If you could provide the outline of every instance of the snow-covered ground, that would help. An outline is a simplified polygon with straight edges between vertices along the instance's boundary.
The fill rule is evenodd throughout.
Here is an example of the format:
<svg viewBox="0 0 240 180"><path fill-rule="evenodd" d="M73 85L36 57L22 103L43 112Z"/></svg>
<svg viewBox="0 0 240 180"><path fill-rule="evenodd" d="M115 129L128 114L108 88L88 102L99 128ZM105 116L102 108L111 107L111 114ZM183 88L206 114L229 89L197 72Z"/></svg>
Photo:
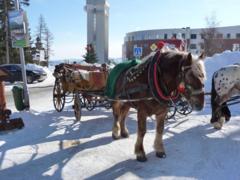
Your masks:
<svg viewBox="0 0 240 180"><path fill-rule="evenodd" d="M130 133L130 138L113 141L111 137L111 131L113 119L111 110L107 110L99 108L92 111L83 110L83 114L81 122L74 122L74 114L69 103L62 113L57 113L54 109L52 104L46 104L47 98L53 97L41 97L39 101L39 107L41 107L41 112L36 106L29 112L14 112L11 117L20 117L24 120L25 126L22 130L19 130L0 134L0 180L25 179L67 179L71 180L88 179L165 179L232 179L240 179L240 112L239 105L231 106L233 118L219 131L214 130L209 123L210 119L210 105L206 104L205 109L197 113L195 112L187 116L182 116L176 115L175 119L168 120L165 127L164 140L167 156L164 160L156 157L153 148L153 143L155 135L155 124L154 117L148 119L147 123L148 129L144 142L145 150L147 155L148 161L144 163L137 162L133 152L136 139L136 130L137 124L135 110L131 111L127 119L127 123ZM240 53L232 52L224 52L223 54L215 56L206 60L206 67L208 75L208 79L206 83L206 91L210 91L211 74L220 67L238 62L240 62ZM49 78L44 82L31 85L32 86L44 86L54 84L54 79L49 72Z"/></svg>

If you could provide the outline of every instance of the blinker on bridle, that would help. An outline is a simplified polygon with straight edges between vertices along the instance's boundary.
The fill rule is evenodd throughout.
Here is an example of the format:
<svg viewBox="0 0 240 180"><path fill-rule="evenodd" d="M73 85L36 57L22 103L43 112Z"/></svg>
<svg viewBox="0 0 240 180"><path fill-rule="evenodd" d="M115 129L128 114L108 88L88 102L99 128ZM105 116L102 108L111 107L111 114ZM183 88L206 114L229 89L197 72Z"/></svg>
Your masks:
<svg viewBox="0 0 240 180"><path fill-rule="evenodd" d="M190 85L188 84L184 81L185 79L185 75L187 72L188 71L191 69L191 66L182 66L181 69L180 78L180 82L177 88L177 89L180 94L184 94L187 93L191 96L192 95L198 95L204 92L203 88L195 89Z"/></svg>

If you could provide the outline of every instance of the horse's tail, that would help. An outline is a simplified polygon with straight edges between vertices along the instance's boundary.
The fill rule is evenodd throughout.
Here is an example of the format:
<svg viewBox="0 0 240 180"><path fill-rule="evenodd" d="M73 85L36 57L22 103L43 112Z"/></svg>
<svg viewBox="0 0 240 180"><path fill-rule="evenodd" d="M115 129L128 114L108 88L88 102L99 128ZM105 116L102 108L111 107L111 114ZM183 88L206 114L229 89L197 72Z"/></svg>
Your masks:
<svg viewBox="0 0 240 180"><path fill-rule="evenodd" d="M213 74L212 80L211 93L211 106L214 102L214 101L216 98L217 93L215 87L214 79L214 75Z"/></svg>
<svg viewBox="0 0 240 180"><path fill-rule="evenodd" d="M211 104L212 114L211 123L213 123L217 121L217 119L215 117L215 111L217 107L216 101L217 93L215 87L214 78L215 76L215 72L212 77L212 81L211 92Z"/></svg>

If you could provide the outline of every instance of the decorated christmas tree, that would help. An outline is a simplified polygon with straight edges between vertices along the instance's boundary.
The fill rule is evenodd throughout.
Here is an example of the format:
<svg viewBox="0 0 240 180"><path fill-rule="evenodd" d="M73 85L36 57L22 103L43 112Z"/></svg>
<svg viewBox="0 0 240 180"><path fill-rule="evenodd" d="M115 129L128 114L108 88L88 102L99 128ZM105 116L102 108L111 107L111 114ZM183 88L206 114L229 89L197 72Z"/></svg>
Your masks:
<svg viewBox="0 0 240 180"><path fill-rule="evenodd" d="M86 55L83 56L85 61L85 62L89 63L93 63L92 64L97 62L98 61L96 55L95 51L92 45L93 44L88 44L86 48L85 47L86 51Z"/></svg>

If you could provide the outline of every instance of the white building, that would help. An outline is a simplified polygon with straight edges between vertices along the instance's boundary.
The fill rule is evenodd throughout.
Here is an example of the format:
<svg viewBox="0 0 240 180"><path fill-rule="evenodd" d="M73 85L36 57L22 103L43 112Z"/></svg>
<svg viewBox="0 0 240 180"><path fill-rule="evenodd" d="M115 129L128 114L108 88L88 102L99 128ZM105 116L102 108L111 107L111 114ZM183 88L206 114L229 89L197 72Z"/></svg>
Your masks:
<svg viewBox="0 0 240 180"><path fill-rule="evenodd" d="M127 57L126 53L126 49L129 42L136 42L136 44L141 41L152 40L162 39L164 40L173 38L181 39L181 38L187 42L187 50L193 53L197 54L201 52L202 50L201 45L203 42L202 36L201 35L204 28L201 28L193 29L189 27L185 27L187 28L164 29L148 30L138 31L127 33L124 39L124 43L122 53L123 51L123 57ZM240 42L240 25L236 26L218 27L216 28L219 34L217 36L222 38L227 41L223 42L226 43L226 49L235 50L233 49L238 49Z"/></svg>

